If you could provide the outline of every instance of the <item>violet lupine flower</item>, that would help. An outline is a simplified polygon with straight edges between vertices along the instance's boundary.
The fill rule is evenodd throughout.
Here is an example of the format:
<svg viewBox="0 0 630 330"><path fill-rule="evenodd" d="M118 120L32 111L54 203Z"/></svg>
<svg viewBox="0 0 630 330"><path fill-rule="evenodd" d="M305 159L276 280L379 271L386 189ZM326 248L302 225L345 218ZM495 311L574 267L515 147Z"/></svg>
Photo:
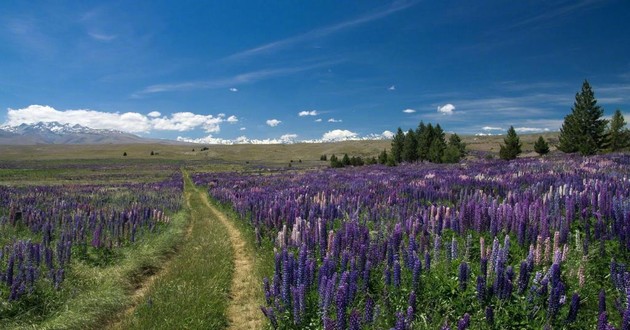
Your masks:
<svg viewBox="0 0 630 330"><path fill-rule="evenodd" d="M426 251L425 254L425 268L428 272L430 269L431 263L431 259L430 255L428 251Z"/></svg>
<svg viewBox="0 0 630 330"><path fill-rule="evenodd" d="M396 288L400 288L401 284L401 268L400 264L397 259L394 263L394 285Z"/></svg>
<svg viewBox="0 0 630 330"><path fill-rule="evenodd" d="M494 314L493 307L491 306L487 306L485 310L485 317L486 321L489 325L493 325L494 323Z"/></svg>
<svg viewBox="0 0 630 330"><path fill-rule="evenodd" d="M520 266L518 284L518 293L519 295L524 293L528 285L530 275L529 273L529 269L528 265L526 261L522 261Z"/></svg>
<svg viewBox="0 0 630 330"><path fill-rule="evenodd" d="M349 320L350 318L349 330L360 330L361 326L361 318L359 312L355 309L353 309L350 314Z"/></svg>
<svg viewBox="0 0 630 330"><path fill-rule="evenodd" d="M597 330L607 330L608 328L608 321L607 312L605 311L599 314L597 326Z"/></svg>
<svg viewBox="0 0 630 330"><path fill-rule="evenodd" d="M366 300L365 306L364 321L366 324L370 324L373 322L374 308L374 300L370 297L369 296Z"/></svg>
<svg viewBox="0 0 630 330"><path fill-rule="evenodd" d="M462 262L459 267L459 272L458 276L459 282L459 286L461 291L465 291L467 286L467 283L469 275L469 270L468 265L466 262Z"/></svg>
<svg viewBox="0 0 630 330"><path fill-rule="evenodd" d="M606 297L605 290L603 289L601 289L599 293L598 302L598 308L599 314L606 311Z"/></svg>
<svg viewBox="0 0 630 330"><path fill-rule="evenodd" d="M396 312L396 317L395 330L406 330L406 326L405 317L403 313L401 312Z"/></svg>
<svg viewBox="0 0 630 330"><path fill-rule="evenodd" d="M412 291L409 296L408 301L408 320L411 322L415 317L417 300L415 291ZM411 309L411 318L409 314L409 313L409 309Z"/></svg>
<svg viewBox="0 0 630 330"><path fill-rule="evenodd" d="M422 268L421 260L417 257L415 257L412 274L412 290L418 290L419 288L420 277Z"/></svg>
<svg viewBox="0 0 630 330"><path fill-rule="evenodd" d="M483 256L480 260L480 272L483 277L485 277L489 274L487 274L488 264L488 259L484 257Z"/></svg>
<svg viewBox="0 0 630 330"><path fill-rule="evenodd" d="M480 302L484 302L486 295L486 277L482 276L483 275L478 275L477 280L477 284L476 289L477 293L477 297Z"/></svg>
<svg viewBox="0 0 630 330"><path fill-rule="evenodd" d="M574 293L572 297L568 315L566 320L569 324L575 321L577 317L580 301L579 295L578 293Z"/></svg>
<svg viewBox="0 0 630 330"><path fill-rule="evenodd" d="M463 317L458 322L458 330L463 330L468 329L468 328L470 325L470 315L467 313L465 313Z"/></svg>
<svg viewBox="0 0 630 330"><path fill-rule="evenodd" d="M342 283L338 288L336 295L336 304L337 320L336 325L337 323L337 329L346 329L346 310L348 303L346 294L347 290L346 285Z"/></svg>
<svg viewBox="0 0 630 330"><path fill-rule="evenodd" d="M621 325L620 329L623 330L630 330L630 306L628 306L623 314L622 322Z"/></svg>
<svg viewBox="0 0 630 330"><path fill-rule="evenodd" d="M451 255L452 259L457 259L458 257L458 244L456 239L454 235L452 238L451 245Z"/></svg>
<svg viewBox="0 0 630 330"><path fill-rule="evenodd" d="M276 317L274 312L273 307L267 307L269 308L261 307L261 309L264 315L269 319L271 323L273 328L276 329L278 328L278 325Z"/></svg>

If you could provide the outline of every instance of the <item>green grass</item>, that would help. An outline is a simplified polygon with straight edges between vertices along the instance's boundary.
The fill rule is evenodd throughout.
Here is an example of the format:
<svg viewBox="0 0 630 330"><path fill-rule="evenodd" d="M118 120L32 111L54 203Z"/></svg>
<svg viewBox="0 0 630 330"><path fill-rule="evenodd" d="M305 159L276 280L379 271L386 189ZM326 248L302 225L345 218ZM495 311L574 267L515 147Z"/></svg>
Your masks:
<svg viewBox="0 0 630 330"><path fill-rule="evenodd" d="M219 329L227 326L226 309L229 301L228 297L234 267L232 249L226 228L219 221L210 221L210 212L203 204L202 196L198 193L189 178L185 179L185 193L188 197L191 215L192 227L188 237L166 271L158 277L144 299L130 316L121 322L120 327L124 329Z"/></svg>
<svg viewBox="0 0 630 330"><path fill-rule="evenodd" d="M37 302L28 302L31 307L20 309L10 317L3 315L0 319L0 329L84 329L101 328L115 314L132 304L131 295L136 287L147 275L157 271L169 256L173 254L184 233L189 217L184 211L173 215L171 225L163 227L164 231L155 235L146 235L131 246L123 248L119 251L116 262L106 266L95 267L76 258L72 262L62 289L58 292L43 291L36 295Z"/></svg>

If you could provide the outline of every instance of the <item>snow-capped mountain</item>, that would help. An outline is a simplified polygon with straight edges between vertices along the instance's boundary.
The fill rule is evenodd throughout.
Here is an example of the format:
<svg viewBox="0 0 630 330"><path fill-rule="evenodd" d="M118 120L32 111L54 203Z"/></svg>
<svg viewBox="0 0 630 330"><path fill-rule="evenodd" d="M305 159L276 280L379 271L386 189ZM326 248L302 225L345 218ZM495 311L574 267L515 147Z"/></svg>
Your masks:
<svg viewBox="0 0 630 330"><path fill-rule="evenodd" d="M18 126L6 126L0 127L0 144L24 145L41 144L111 144L142 143L155 142L155 141L139 137L135 135L119 131L102 129L94 129L79 125L62 124L57 122L40 122L32 124L22 124Z"/></svg>

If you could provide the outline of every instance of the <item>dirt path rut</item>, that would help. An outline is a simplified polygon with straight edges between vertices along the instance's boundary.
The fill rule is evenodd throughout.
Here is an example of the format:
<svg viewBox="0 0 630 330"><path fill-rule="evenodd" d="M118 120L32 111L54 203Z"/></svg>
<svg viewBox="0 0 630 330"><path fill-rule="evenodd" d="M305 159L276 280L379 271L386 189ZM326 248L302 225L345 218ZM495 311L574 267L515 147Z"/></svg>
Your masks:
<svg viewBox="0 0 630 330"><path fill-rule="evenodd" d="M206 193L199 191L198 193L202 194L202 199L213 215L215 219L220 221L228 230L231 243L234 250L234 261L235 267L231 287L230 302L227 312L227 316L230 323L229 329L261 329L264 323L262 313L259 308L260 304L257 298L257 292L261 285L255 275L254 268L254 261L253 257L247 249L246 244L240 232L226 216L209 202Z"/></svg>

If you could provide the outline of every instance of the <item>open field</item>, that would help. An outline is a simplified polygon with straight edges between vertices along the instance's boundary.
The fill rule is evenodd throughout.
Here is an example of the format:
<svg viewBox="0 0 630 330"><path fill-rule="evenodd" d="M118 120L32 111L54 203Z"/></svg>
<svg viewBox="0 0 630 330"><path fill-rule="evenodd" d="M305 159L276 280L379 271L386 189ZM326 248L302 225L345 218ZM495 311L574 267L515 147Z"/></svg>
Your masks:
<svg viewBox="0 0 630 330"><path fill-rule="evenodd" d="M202 152L199 146L141 145L2 147L0 158L0 283L0 324L4 328L233 328L246 327L370 329L431 329L448 324L452 327L537 329L547 326L571 329L592 328L599 322L621 325L630 313L625 297L630 258L629 156L620 153L587 158L556 153L546 157L526 157L510 162L491 159L503 138L494 137L466 137L471 156L462 164L403 164L397 167L369 166L331 170L318 156L346 153L370 158L389 146L390 141L358 141L324 144L210 146ZM522 136L525 153L538 135Z"/></svg>

